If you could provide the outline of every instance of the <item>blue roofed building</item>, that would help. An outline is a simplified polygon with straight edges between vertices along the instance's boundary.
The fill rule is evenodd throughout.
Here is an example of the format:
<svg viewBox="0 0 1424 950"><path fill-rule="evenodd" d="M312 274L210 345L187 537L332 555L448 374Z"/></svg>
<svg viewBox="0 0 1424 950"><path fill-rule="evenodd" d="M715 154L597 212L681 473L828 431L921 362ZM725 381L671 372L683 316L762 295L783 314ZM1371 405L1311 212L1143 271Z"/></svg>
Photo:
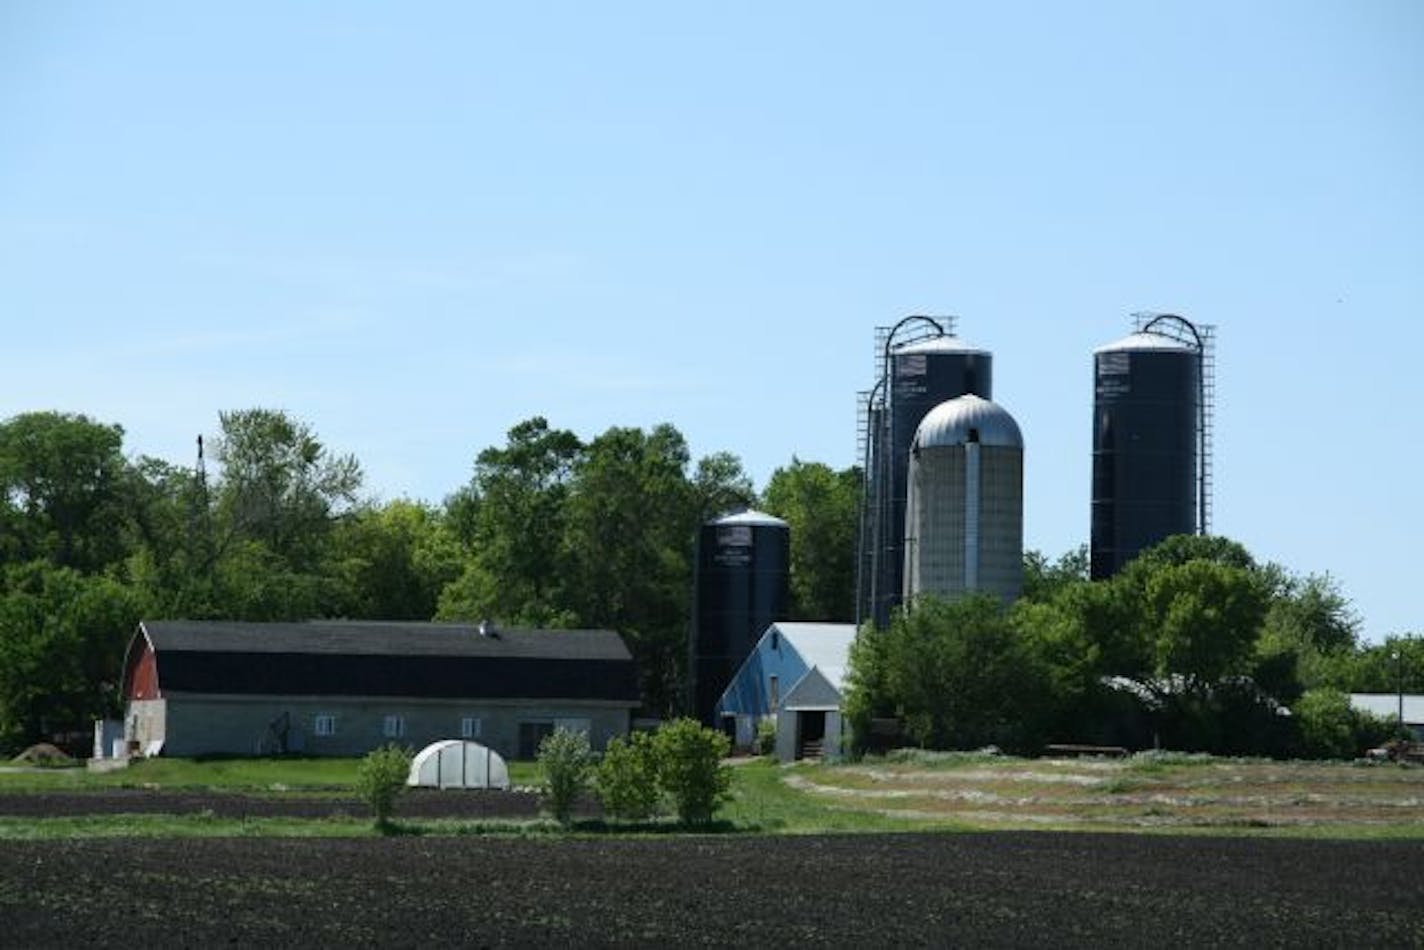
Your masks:
<svg viewBox="0 0 1424 950"><path fill-rule="evenodd" d="M846 738L842 710L849 652L857 631L854 624L775 622L766 629L719 698L715 710L718 723L733 736L737 748L749 748L754 744L758 722L770 719L776 722L776 755L783 761L822 756L837 757Z"/></svg>

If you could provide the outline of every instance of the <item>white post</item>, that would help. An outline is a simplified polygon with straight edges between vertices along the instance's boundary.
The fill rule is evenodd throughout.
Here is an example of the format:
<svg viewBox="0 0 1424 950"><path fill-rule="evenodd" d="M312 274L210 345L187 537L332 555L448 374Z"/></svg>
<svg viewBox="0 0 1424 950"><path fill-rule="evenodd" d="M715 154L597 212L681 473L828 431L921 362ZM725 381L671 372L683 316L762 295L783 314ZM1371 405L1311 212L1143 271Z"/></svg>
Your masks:
<svg viewBox="0 0 1424 950"><path fill-rule="evenodd" d="M965 564L964 583L966 592L978 589L979 575L980 488L980 445L976 442L966 442L965 447Z"/></svg>

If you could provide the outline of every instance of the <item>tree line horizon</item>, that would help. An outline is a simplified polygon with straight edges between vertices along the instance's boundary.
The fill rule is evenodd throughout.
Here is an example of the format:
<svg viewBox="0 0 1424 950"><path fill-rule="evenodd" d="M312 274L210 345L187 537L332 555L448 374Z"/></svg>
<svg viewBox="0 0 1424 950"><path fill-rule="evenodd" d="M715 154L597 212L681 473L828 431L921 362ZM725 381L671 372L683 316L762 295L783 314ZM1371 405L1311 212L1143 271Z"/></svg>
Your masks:
<svg viewBox="0 0 1424 950"><path fill-rule="evenodd" d="M364 494L360 460L328 449L309 425L280 409L253 408L219 413L219 435L209 441L212 475L147 455L125 455L123 427L76 413L29 411L0 422L0 749L11 749L118 711L122 652L139 619L146 617L264 621L319 619L494 621L510 626L617 629L634 654L647 713L667 717L684 711L695 538L700 524L735 507L759 507L791 524L790 620L849 621L854 617L856 536L862 473L792 457L758 493L735 453L720 450L694 460L684 437L671 423L642 428L613 426L586 441L536 415L509 428L504 444L475 452L471 477L437 504L403 498L383 502ZM1375 646L1359 642L1359 621L1331 577L1256 565L1242 548L1260 595L1242 616L1254 626L1227 666L1246 676L1268 657L1304 690L1372 685L1391 692L1397 673L1424 691L1424 639L1400 635ZM1093 657L1127 657L1107 647L1121 636L1085 612L1086 550L1052 560L1029 550L1017 625L1038 604L1041 624L1075 625ZM1195 567L1184 596L1201 598L1223 579ZM1159 671L1139 649L1118 674ZM1407 672L1391 668L1388 653L1406 651Z"/></svg>

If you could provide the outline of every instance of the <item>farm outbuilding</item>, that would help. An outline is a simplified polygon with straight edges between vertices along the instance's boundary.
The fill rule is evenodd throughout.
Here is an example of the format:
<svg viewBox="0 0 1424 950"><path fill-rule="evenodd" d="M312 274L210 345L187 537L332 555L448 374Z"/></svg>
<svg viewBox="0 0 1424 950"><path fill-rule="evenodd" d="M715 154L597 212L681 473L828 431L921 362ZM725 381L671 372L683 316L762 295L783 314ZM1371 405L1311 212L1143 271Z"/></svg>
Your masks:
<svg viewBox="0 0 1424 950"><path fill-rule="evenodd" d="M721 726L733 734L735 746L746 749L754 744L758 723L773 719L776 725L776 755L782 761L821 756L836 757L842 751L844 736L842 708L849 652L857 631L854 624L777 622L768 627L717 702L716 715Z"/></svg>
<svg viewBox="0 0 1424 950"><path fill-rule="evenodd" d="M1411 733L1416 741L1424 741L1424 695L1392 693L1351 693L1350 704L1356 710L1368 713L1380 719L1391 722L1402 722L1403 726Z"/></svg>
<svg viewBox="0 0 1424 950"><path fill-rule="evenodd" d="M413 757L407 782L408 786L448 789L509 789L510 782L507 764L502 756L482 744L466 740L442 740L425 747Z"/></svg>
<svg viewBox="0 0 1424 950"><path fill-rule="evenodd" d="M619 634L604 630L495 630L487 625L321 621L290 623L143 621L129 645L122 688L126 706L124 741L131 752L177 756L278 754L359 755L388 742L418 748L441 739L474 739L505 757L532 759L542 739L559 727L586 732L594 749L628 730L632 711L639 703L633 660Z"/></svg>

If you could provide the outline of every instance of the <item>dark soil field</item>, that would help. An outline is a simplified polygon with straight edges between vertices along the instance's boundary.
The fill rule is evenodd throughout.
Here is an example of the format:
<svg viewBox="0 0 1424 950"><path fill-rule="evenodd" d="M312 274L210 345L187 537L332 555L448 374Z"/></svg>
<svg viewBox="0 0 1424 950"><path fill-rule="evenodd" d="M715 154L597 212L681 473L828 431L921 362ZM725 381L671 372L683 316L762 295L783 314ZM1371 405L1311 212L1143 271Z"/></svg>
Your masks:
<svg viewBox="0 0 1424 950"><path fill-rule="evenodd" d="M0 944L7 946L554 946L577 945L853 946L1000 945L1073 946L1419 946L1424 943L1424 842L1375 842L1006 832L961 834L616 838L403 837L351 839L77 839L0 843Z"/></svg>

